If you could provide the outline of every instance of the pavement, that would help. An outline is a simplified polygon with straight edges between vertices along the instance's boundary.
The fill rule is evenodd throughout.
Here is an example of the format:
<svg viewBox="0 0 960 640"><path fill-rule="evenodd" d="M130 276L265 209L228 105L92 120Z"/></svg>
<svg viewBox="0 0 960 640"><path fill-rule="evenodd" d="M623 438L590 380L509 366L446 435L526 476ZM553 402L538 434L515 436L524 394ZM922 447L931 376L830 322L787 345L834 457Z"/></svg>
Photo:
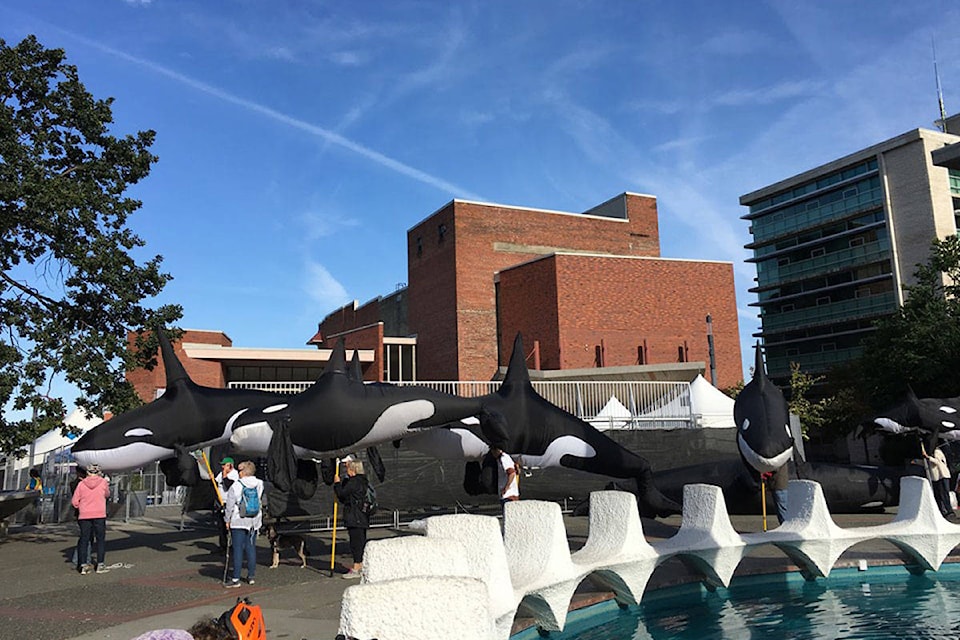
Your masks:
<svg viewBox="0 0 960 640"><path fill-rule="evenodd" d="M256 584L234 589L223 589L224 557L217 547L217 536L210 520L186 518L182 531L179 507L149 507L146 517L125 522L108 520L106 564L111 568L107 574L79 575L68 560L78 537L75 523L30 525L11 524L8 535L0 543L0 640L129 640L146 631L165 628L186 629L202 618L217 617L244 596L263 609L268 639L333 640L338 633L342 592L356 582L329 575L331 533L308 533L308 568L300 569L298 559L288 549L277 569L269 569L270 551L263 535L258 541ZM870 566L903 563L899 550L889 542L872 541L850 548L837 564L854 566L864 559ZM795 570L786 557L771 545L753 550L738 567L734 580L740 575ZM679 560L671 559L656 569L647 590L696 579ZM645 533L651 542L673 536L680 524L679 515L663 520L643 520ZM896 511L879 514L835 515L835 520L842 528L887 523ZM589 518L565 516L572 551L585 544ZM592 586L588 580L579 588L574 608L607 598L611 595ZM740 532L761 531L760 516L732 516L733 526ZM339 567L350 563L346 534L338 534L335 562ZM371 538L411 534L404 528L371 530ZM514 630L530 625L520 612ZM948 561L960 561L955 551Z"/></svg>

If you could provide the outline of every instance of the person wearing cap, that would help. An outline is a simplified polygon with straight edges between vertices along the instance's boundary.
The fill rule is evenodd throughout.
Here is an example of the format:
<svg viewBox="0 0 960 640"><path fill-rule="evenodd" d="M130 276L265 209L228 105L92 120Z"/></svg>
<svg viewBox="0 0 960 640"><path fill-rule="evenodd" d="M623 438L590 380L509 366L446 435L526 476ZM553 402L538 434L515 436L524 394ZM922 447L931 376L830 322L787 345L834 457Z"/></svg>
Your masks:
<svg viewBox="0 0 960 640"><path fill-rule="evenodd" d="M216 501L214 508L214 515L218 526L219 542L219 547L220 551L226 551L228 546L227 525L223 516L223 509L227 494L233 483L239 479L239 474L234 465L234 459L229 456L225 456L220 460L221 467L221 471L216 475L215 480L220 496L220 500Z"/></svg>
<svg viewBox="0 0 960 640"><path fill-rule="evenodd" d="M71 500L72 505L78 510L78 521L80 528L80 535L77 548L78 571L82 574L89 574L93 570L88 554L92 539L96 539L97 549L96 573L104 573L108 572L105 561L106 503L110 493L109 483L102 475L99 465L93 464L87 467L87 476L79 482Z"/></svg>

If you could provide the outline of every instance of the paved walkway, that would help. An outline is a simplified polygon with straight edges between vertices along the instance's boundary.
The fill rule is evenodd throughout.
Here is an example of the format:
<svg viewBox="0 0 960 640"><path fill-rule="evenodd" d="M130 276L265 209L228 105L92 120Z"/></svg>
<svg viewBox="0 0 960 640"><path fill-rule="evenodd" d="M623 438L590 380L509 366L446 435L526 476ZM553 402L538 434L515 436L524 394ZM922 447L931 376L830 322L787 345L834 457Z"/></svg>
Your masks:
<svg viewBox="0 0 960 640"><path fill-rule="evenodd" d="M0 640L127 640L154 628L187 628L203 617L216 617L244 595L263 608L269 639L333 640L338 630L341 592L354 582L329 576L330 534L308 534L310 552L309 567L301 570L289 550L276 570L269 569L270 555L265 539L259 540L256 585L226 591L221 585L225 560L217 549L215 531L188 520L185 531L179 531L180 514L173 508L156 507L148 511L148 517L127 523L108 522L107 561L110 573L80 576L66 560L76 542L75 524L27 526L11 525L8 537L0 542ZM855 564L862 558L872 565L900 562L898 550L891 544L877 541L856 546L843 556L841 564ZM785 570L791 568L786 558L772 546L754 550L738 568L738 574ZM691 576L678 560L670 560L655 571L649 588L690 580ZM679 516L662 521L643 520L650 540L667 538L677 531ZM836 516L837 524L846 527L886 523L893 514L878 515ZM566 518L571 548L579 548L586 540L587 518ZM760 517L734 516L733 524L740 532L760 531ZM346 536L337 539L337 563L348 563ZM585 583L581 590L580 601L593 601L604 596ZM374 530L371 537L406 535L406 531Z"/></svg>

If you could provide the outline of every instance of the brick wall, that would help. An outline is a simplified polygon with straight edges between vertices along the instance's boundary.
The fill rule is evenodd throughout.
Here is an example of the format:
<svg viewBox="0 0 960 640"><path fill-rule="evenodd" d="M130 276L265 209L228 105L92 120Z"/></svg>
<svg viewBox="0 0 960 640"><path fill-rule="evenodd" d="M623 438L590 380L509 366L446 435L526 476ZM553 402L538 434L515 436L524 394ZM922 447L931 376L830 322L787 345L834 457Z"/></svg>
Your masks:
<svg viewBox="0 0 960 640"><path fill-rule="evenodd" d="M173 345L174 351L193 381L199 385L217 388L225 387L224 373L220 363L201 360L195 360L188 357L183 350L182 343L192 343L218 345L227 347L232 346L232 342L224 333L217 331L206 331L188 330L183 333L181 340ZM141 399L145 402L149 402L156 398L156 389L165 388L166 382L162 356L157 352L157 366L151 371L140 369L126 372L126 378L134 388ZM136 335L131 332L128 336L128 347L133 351Z"/></svg>
<svg viewBox="0 0 960 640"><path fill-rule="evenodd" d="M624 207L630 219L621 219L558 213L494 205L455 201L408 232L408 274L410 330L418 335L418 376L422 379L490 379L496 371L498 361L494 275L498 271L533 258L560 250L645 256L659 256L656 198L623 193ZM445 230L443 241L438 237L441 223ZM419 238L420 254L416 251Z"/></svg>
<svg viewBox="0 0 960 640"><path fill-rule="evenodd" d="M354 329L352 329L340 334L324 334L325 339L321 348L333 348L342 337L347 353L347 360L348 366L352 357L352 350L359 349L372 349L375 355L372 363L361 365L364 380L382 382L383 378L383 347L384 325L381 321Z"/></svg>
<svg viewBox="0 0 960 640"><path fill-rule="evenodd" d="M646 345L645 364L678 362L678 349L683 349L687 361L709 361L705 319L708 313L712 316L719 387L730 386L743 379L732 264L726 263L565 255L556 255L500 273L502 364L506 364L510 344L517 329L523 331L527 350L531 348L533 339L540 339L541 362L544 369L590 368L597 365L597 349L602 341L604 366L638 365L638 347ZM556 279L556 337L549 336L552 331L548 297L543 295L551 271Z"/></svg>
<svg viewBox="0 0 960 640"><path fill-rule="evenodd" d="M540 368L546 370L560 369L559 322L557 312L557 290L556 261L551 258L544 258L520 267L501 272L499 286L500 352L499 361L505 365L509 362L513 343L518 331L523 337L525 356L531 353L537 341L540 346ZM528 368L534 368L533 360L528 358Z"/></svg>
<svg viewBox="0 0 960 640"><path fill-rule="evenodd" d="M460 376L456 355L458 347L457 332L457 273L455 267L457 249L455 245L456 231L453 224L454 207L453 202L410 230L407 235L408 253L408 329L417 336L417 378L428 380L457 380ZM440 224L446 231L440 239Z"/></svg>

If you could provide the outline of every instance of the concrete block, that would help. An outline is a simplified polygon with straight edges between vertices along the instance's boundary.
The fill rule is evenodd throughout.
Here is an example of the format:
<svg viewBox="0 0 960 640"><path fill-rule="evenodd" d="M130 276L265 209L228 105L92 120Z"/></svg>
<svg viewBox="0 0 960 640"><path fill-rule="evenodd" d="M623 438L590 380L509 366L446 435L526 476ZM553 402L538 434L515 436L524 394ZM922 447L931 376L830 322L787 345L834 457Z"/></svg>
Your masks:
<svg viewBox="0 0 960 640"><path fill-rule="evenodd" d="M522 602L522 608L535 618L539 626L547 630L562 630L573 593L586 572L572 562L560 508L557 503L531 500L507 502L504 511L504 541L515 597Z"/></svg>
<svg viewBox="0 0 960 640"><path fill-rule="evenodd" d="M702 484L693 484L684 486L682 520L680 529L675 536L665 541L652 545L662 561L675 556L681 559L690 569L700 573L706 586L710 589L720 585L727 586L746 549L746 543L734 529L729 519L722 492L718 486Z"/></svg>
<svg viewBox="0 0 960 640"><path fill-rule="evenodd" d="M487 603L487 587L479 580L468 578L436 577L419 577L350 586L344 593L341 606L340 631L346 637L361 640L378 639L403 640L421 640L453 632L460 640L500 640L502 636L497 635Z"/></svg>
<svg viewBox="0 0 960 640"><path fill-rule="evenodd" d="M766 543L774 544L796 563L805 577L811 579L820 576L828 576L834 564L846 549L869 538L853 530L844 530L835 524L827 507L821 486L816 482L804 480L794 480L789 483L787 518L780 527L762 534L745 535L744 540L751 546Z"/></svg>
<svg viewBox="0 0 960 640"><path fill-rule="evenodd" d="M627 604L637 604L658 561L658 555L644 537L643 531L635 496L630 493L614 491L591 492L590 499L590 518L588 539L583 548L571 555L573 563L589 573L593 581L613 591L618 601Z"/></svg>
<svg viewBox="0 0 960 640"><path fill-rule="evenodd" d="M945 558L960 542L960 526L946 520L940 513L929 481L925 478L909 476L901 478L900 503L897 516L889 523L873 527L859 528L860 533L876 538L883 538L893 543L916 563L907 567L914 573L921 573L928 570L938 570Z"/></svg>

